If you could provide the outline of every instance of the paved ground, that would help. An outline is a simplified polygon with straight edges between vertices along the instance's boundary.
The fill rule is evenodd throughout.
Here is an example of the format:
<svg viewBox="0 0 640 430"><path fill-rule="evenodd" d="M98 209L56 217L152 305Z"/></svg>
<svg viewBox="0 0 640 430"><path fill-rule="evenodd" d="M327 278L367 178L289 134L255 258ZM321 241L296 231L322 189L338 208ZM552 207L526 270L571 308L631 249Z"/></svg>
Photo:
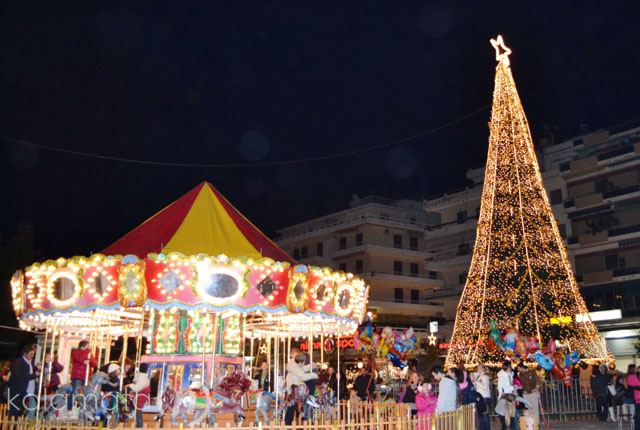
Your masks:
<svg viewBox="0 0 640 430"><path fill-rule="evenodd" d="M553 420L549 422L551 430L601 430L633 430L632 422L623 422L620 428L616 422L610 423L601 423L596 420L592 421L571 421L563 422ZM491 430L500 430L500 424L498 420L492 420L491 425ZM539 430L546 430L544 424Z"/></svg>

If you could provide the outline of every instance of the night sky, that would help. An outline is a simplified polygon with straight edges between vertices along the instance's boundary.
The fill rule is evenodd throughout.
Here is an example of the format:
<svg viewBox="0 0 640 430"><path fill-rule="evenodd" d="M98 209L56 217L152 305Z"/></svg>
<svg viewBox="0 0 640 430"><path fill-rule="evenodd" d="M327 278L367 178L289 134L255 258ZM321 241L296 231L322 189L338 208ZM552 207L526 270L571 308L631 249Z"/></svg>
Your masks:
<svg viewBox="0 0 640 430"><path fill-rule="evenodd" d="M0 136L35 144L114 157L156 162L220 164L262 163L267 165L232 167L174 167L138 164L66 154L0 140L0 241L16 236L19 224L33 227L35 259L96 253L205 179L210 182L265 233L272 236L277 229L345 208L351 196L375 194L393 198L423 198L466 185L465 170L485 164L495 61L489 39L501 33L513 52L510 62L535 141L543 137L545 124L562 140L580 133L581 123L594 131L640 117L639 4L630 2L547 2L549 6L531 5L527 2L373 2L231 2L216 6L182 2L3 2L0 14ZM269 163L328 156L372 147L428 131L477 111L475 115L443 129L406 142L348 156L312 162L275 165Z"/></svg>

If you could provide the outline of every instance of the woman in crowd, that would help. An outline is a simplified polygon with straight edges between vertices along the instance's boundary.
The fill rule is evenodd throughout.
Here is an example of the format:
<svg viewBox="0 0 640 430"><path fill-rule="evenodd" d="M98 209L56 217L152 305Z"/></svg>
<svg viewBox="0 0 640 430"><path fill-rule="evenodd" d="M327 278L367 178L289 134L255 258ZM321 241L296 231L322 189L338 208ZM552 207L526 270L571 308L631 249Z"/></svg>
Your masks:
<svg viewBox="0 0 640 430"><path fill-rule="evenodd" d="M633 364L629 364L627 369L627 373L622 381L624 387L623 400L623 405L622 407L624 419L627 422L630 418L633 419L635 412L635 397L634 390L630 389L628 384L629 376L635 376L635 379L637 379L636 372L636 366Z"/></svg>
<svg viewBox="0 0 640 430"><path fill-rule="evenodd" d="M486 365L480 364L477 369L477 374L475 378L475 385L477 394L476 397L480 396L485 409L484 413L479 412L481 408L480 401L477 397L476 402L479 419L480 430L490 430L490 424L488 411L491 405L491 381Z"/></svg>
<svg viewBox="0 0 640 430"><path fill-rule="evenodd" d="M259 390L263 390L265 392L271 392L271 387L269 371L269 366L267 361L261 361L260 368L253 379L257 381L257 385Z"/></svg>
<svg viewBox="0 0 640 430"><path fill-rule="evenodd" d="M410 406L411 410L412 416L416 415L418 411L416 405L416 397L418 392L418 388L420 384L419 376L417 372L412 372L408 380L405 388L404 395L401 402Z"/></svg>
<svg viewBox="0 0 640 430"><path fill-rule="evenodd" d="M475 402L475 387L473 384L469 374L466 370L463 363L459 362L457 367L458 371L458 381L460 392L460 401L461 405L466 405Z"/></svg>
<svg viewBox="0 0 640 430"><path fill-rule="evenodd" d="M607 380L604 372L606 372L606 365L593 366L593 373L591 377L591 390L594 397L595 397L596 411L599 421L604 422L607 420L608 408L607 398L608 394L607 385Z"/></svg>
<svg viewBox="0 0 640 430"><path fill-rule="evenodd" d="M634 406L635 411L634 418L634 430L640 430L640 379L637 372L638 370L636 367L636 373L629 372L626 379L626 385L629 391L632 391L633 393L635 403Z"/></svg>

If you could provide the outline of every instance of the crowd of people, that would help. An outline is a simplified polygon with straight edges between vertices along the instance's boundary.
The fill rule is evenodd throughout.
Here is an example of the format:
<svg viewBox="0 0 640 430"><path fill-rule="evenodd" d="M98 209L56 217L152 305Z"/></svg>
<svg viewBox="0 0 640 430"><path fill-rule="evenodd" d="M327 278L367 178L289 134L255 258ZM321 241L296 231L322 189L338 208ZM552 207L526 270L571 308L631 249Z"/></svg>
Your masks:
<svg viewBox="0 0 640 430"><path fill-rule="evenodd" d="M26 416L33 419L36 415L37 408L38 390L45 399L58 394L66 397L66 407L56 411L57 414L71 416L77 412L76 402L91 374L97 370L107 373L108 381L100 386L101 393L110 393L109 400L115 402L118 397L114 394L122 392L128 394L135 406L131 409L138 412L135 416L137 427L142 427L142 410L151 399L151 383L143 364L136 373L133 363L130 359L124 359L124 372L121 376L121 365L114 363L108 363L100 369L97 369L97 362L91 354L88 341L81 341L71 354L71 366L68 387L62 395L59 391L62 385L60 375L65 367L59 362L56 355L46 354L43 370L34 361L36 350L35 345L29 344L23 347L21 356L12 362L8 374L8 379L6 395L9 417L17 417ZM122 406L122 410L127 410L127 405L115 405L110 406L117 408Z"/></svg>
<svg viewBox="0 0 640 430"><path fill-rule="evenodd" d="M423 417L455 411L462 406L474 403L479 430L490 430L489 412L494 410L500 421L502 429L531 430L540 423L539 394L540 375L521 361L514 367L510 361L505 361L493 379L487 366L481 365L470 371L463 364L445 369L437 364L421 375L415 364L410 367L406 383L398 392L396 401L407 404L414 416ZM288 401L285 411L285 424L291 424L301 411L296 399L302 398L313 407L319 406L315 403L316 384L326 386L333 394L332 401L349 400L374 401L378 384L369 367L364 364L351 384L332 366L320 372L304 353L295 348L291 348L282 388ZM45 355L45 367L41 370L34 360L36 349L34 345L25 345L20 357L12 362L9 371L0 375L0 381L7 386L6 394L1 392L8 404L9 417L35 417L37 393L43 380L41 394L47 396L58 392L63 385L60 376L64 369L55 356ZM640 370L630 364L626 373L620 373L604 364L591 367L589 381L589 396L595 403L599 421L615 421L617 412L622 420L634 420L634 430L640 430L640 389ZM126 392L133 395L136 425L142 427L142 410L151 399L152 386L143 364L136 373L134 363L125 358L124 364L110 363L99 369L107 375L107 382L100 387L102 394ZM71 415L75 409L74 396L81 394L90 374L97 370L97 362L90 352L88 342L83 341L71 352L71 365L66 408L59 413ZM275 388L267 361L262 362L253 377L258 391L273 392ZM583 390L586 379L582 378L579 389Z"/></svg>
<svg viewBox="0 0 640 430"><path fill-rule="evenodd" d="M441 366L437 365L430 369L429 375L420 375L414 368L410 373L405 387L399 391L398 401L409 405L413 415L420 417L456 411L461 406L474 404L477 415L478 430L490 430L489 414L492 407L492 384L491 376L486 366L480 365L472 372L468 371L462 363L456 367L450 367L446 370ZM506 361L498 373L496 386L497 396L495 411L499 417L502 429L530 430L536 427L540 420L538 396L538 375L523 363L519 363L514 370L511 362Z"/></svg>
<svg viewBox="0 0 640 430"><path fill-rule="evenodd" d="M640 430L640 414L636 414L636 411L640 412L640 370L633 364L628 365L627 373L620 373L604 364L593 367L590 382L591 391L595 399L596 411L598 418L601 422L616 420L616 411L619 410L622 415L621 419L624 421L634 419L634 430Z"/></svg>

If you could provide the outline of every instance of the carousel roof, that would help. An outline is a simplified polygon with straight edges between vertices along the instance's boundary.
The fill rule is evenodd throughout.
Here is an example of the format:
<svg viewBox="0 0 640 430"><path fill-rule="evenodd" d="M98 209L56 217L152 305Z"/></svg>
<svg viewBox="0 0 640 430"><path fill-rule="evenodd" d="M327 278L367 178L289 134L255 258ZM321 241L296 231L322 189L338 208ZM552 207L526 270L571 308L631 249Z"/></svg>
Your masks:
<svg viewBox="0 0 640 430"><path fill-rule="evenodd" d="M217 189L207 182L203 182L195 188L157 213L120 239L100 252L105 255L134 255L144 258L150 253L167 254L171 252L179 252L186 255L205 253L211 255L243 256L255 259L267 257L277 261L295 263L295 261L269 239L231 204Z"/></svg>
<svg viewBox="0 0 640 430"><path fill-rule="evenodd" d="M245 218L209 183L203 183L152 217L100 253L89 257L79 256L35 263L14 275L11 281L14 308L22 327L82 333L94 330L118 334L133 326L152 332L154 315L181 312L196 314L243 315L247 325L258 336L276 329L297 335L343 333L353 332L364 316L369 288L363 280L351 274L313 266L298 265Z"/></svg>

